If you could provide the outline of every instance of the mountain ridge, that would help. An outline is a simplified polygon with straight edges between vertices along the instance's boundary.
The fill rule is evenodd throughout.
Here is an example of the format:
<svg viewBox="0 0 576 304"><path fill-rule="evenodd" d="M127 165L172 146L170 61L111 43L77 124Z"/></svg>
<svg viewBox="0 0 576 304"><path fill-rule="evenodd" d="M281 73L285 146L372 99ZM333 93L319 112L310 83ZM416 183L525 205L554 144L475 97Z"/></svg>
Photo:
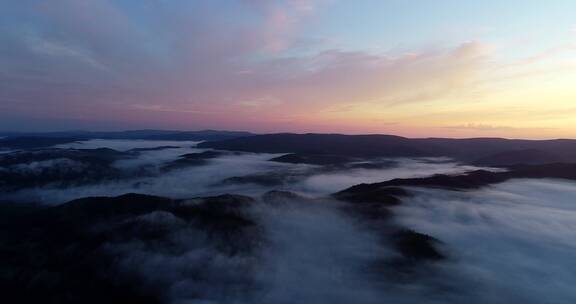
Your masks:
<svg viewBox="0 0 576 304"><path fill-rule="evenodd" d="M283 133L273 134L257 135L226 140L210 141L199 144L200 148L207 148L247 152L325 154L368 157L448 157L465 162L470 163L504 153L513 154L528 150L537 150L542 152L533 154L546 156L544 163L559 162L576 162L576 140L566 139L542 140L533 140L490 138L453 139L447 138L409 138L391 135L353 135L309 133L305 134ZM550 155L557 155L557 159L551 158ZM531 162L538 162L538 159L530 159Z"/></svg>

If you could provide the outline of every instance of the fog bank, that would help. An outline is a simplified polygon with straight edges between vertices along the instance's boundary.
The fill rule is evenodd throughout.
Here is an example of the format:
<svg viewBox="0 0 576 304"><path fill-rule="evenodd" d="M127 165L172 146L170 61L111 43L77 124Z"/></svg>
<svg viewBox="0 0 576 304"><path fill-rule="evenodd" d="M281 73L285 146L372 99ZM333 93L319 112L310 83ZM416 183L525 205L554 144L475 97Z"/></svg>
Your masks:
<svg viewBox="0 0 576 304"><path fill-rule="evenodd" d="M576 183L556 180L513 180L508 182L472 192L455 192L435 190L415 189L417 195L396 209L397 221L402 225L426 232L442 240L451 254L453 261L444 265L445 271L451 274L457 285L466 295L468 303L574 303L576 299L574 284L576 280L576 233Z"/></svg>

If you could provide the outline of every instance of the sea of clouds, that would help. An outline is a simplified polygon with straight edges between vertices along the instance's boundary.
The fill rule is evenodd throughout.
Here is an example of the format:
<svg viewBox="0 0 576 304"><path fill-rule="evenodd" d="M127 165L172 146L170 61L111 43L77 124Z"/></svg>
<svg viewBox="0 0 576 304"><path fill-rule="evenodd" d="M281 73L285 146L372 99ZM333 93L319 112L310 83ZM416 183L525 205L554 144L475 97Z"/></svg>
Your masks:
<svg viewBox="0 0 576 304"><path fill-rule="evenodd" d="M456 174L480 168L464 165L445 159L394 159L395 166L379 169L359 169L337 170L327 172L320 170L314 172L315 166L299 164L290 164L267 161L282 154L260 153L227 154L208 161L207 165L186 167L168 172L160 172L161 166L187 153L200 153L208 150L196 148L198 142L186 141L109 140L96 139L55 146L59 148L90 149L109 148L124 152L129 150L165 146L178 147L166 149L140 152L137 158L116 161L113 166L127 172L147 166L148 171L156 169L159 175L125 180L115 180L111 182L70 187L64 189L56 187L42 187L29 189L8 195L11 199L19 199L50 204L59 204L78 198L89 196L113 196L131 192L177 198L184 198L231 193L250 195L257 195L276 189L291 191L313 196L324 196L360 183L378 182L396 178L422 177L442 173ZM300 175L292 182L277 186L266 187L261 185L247 184L221 183L227 178L273 172L299 173L308 171L313 173Z"/></svg>
<svg viewBox="0 0 576 304"><path fill-rule="evenodd" d="M576 208L576 183L570 181L517 179L475 191L459 192L424 189L413 189L417 194L395 209L397 220L401 225L428 233L440 239L451 256L451 260L442 266L455 282L454 286L463 292L467 303L576 303L576 291L573 287L576 280Z"/></svg>
<svg viewBox="0 0 576 304"><path fill-rule="evenodd" d="M107 250L117 256L122 272L141 278L144 288L158 289L167 303L266 303L277 304L300 303L430 303L534 303L567 304L576 303L576 202L576 183L557 180L516 180L471 191L451 191L434 189L410 188L412 196L405 198L403 204L393 209L395 225L428 234L441 241L441 250L448 256L447 260L425 266L426 270L399 280L390 275L375 275L371 268L377 261L398 255L381 238L381 234L342 211L342 203L326 198L329 194L359 183L379 182L395 178L421 177L442 173L454 174L479 169L443 159L395 159L395 165L387 168L339 170L310 174L279 188L296 192L308 198L284 204L257 204L248 211L265 232L266 242L257 254L249 256L223 256L205 243L206 235L169 214L158 212L137 219L173 227L171 241L182 253L177 255L163 250L151 250L138 243L117 244ZM246 154L226 154L209 161L206 165L184 168L155 176L61 189L46 187L22 191L10 195L51 204L57 204L85 196L113 196L131 192L181 198L232 193L251 195L255 197L275 188L251 184L235 185L218 183L229 177L286 170L311 170L314 166L269 162L276 154ZM137 159L121 160L113 165L128 170L144 165L159 166L183 154L207 151L194 147L198 142L174 142L110 140L92 140L68 145L61 148L112 148L120 151L161 146L175 146L179 148L142 152ZM198 280L196 275L201 272L205 279Z"/></svg>

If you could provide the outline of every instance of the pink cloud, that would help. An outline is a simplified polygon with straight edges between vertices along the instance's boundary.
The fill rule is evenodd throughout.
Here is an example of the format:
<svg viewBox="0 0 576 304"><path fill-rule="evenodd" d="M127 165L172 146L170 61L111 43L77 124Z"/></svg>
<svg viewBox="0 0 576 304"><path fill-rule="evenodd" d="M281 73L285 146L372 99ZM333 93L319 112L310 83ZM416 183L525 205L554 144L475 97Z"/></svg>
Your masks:
<svg viewBox="0 0 576 304"><path fill-rule="evenodd" d="M39 29L35 34L45 50L43 54L31 54L22 61L34 61L36 70L32 73L17 66L9 74L20 79L23 90L11 92L4 91L2 97L28 101L39 109L64 117L93 117L97 119L114 119L135 123L218 126L243 129L291 127L297 124L312 126L315 114L330 112L335 108L350 109L420 102L457 94L464 88L471 87L486 63L490 47L480 42L468 42L452 48L440 49L416 49L404 54L391 53L385 54L329 49L321 50L314 54L289 57L283 51L292 47L303 23L317 11L322 1L273 1L241 0L248 5L247 20L229 20L232 15L206 2L192 9L167 2L156 2L149 28L137 26L137 20L112 1L98 0L59 0L41 5L40 10L52 30ZM14 105L10 109L22 113L31 111L29 105L19 107ZM326 126L335 126L333 122L324 122ZM44 75L42 80L31 76ZM19 62L14 58L7 58L11 62ZM107 68L95 68L97 64Z"/></svg>

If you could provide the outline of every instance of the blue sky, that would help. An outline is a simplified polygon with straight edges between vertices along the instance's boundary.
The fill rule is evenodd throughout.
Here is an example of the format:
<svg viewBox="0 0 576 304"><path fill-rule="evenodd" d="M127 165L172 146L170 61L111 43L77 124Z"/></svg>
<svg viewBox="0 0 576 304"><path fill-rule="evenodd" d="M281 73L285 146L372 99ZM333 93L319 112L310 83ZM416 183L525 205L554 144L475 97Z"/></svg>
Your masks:
<svg viewBox="0 0 576 304"><path fill-rule="evenodd" d="M569 29L576 26L576 9L574 1L504 0L469 1L447 0L394 0L359 0L357 1L333 1L314 21L314 34L320 37L329 37L347 47L363 50L368 49L408 49L430 45L437 46L453 45L468 40L487 40L496 43L512 44L516 41L528 39L534 43L524 45L524 50L510 49L510 55L519 55L558 44L570 34Z"/></svg>

